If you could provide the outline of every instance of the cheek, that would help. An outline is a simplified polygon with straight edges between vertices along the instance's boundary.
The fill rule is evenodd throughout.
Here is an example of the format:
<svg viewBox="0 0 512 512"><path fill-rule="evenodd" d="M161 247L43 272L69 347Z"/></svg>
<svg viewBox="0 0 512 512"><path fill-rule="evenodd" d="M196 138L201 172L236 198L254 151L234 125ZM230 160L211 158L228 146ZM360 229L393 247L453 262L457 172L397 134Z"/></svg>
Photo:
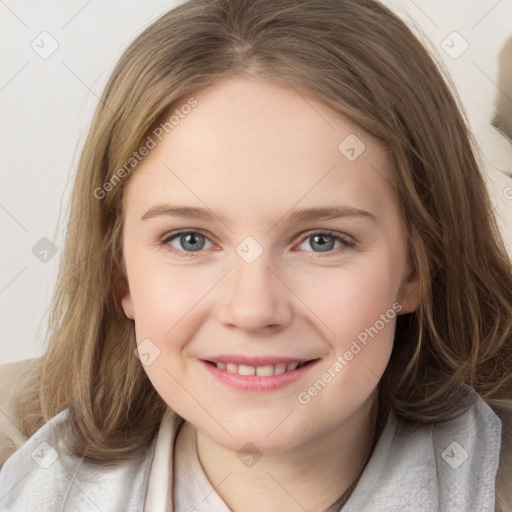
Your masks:
<svg viewBox="0 0 512 512"><path fill-rule="evenodd" d="M201 299L215 283L214 276L202 276L201 273L191 267L173 267L160 263L149 263L133 269L130 281L130 287L135 313L135 322L138 339L141 336L163 339L175 325L197 306Z"/></svg>
<svg viewBox="0 0 512 512"><path fill-rule="evenodd" d="M134 268L130 285L135 312L135 333L144 369L153 386L164 400L172 407L180 411L187 406L187 395L179 383L185 383L187 368L181 355L191 337L190 325L188 321L194 311L194 307L206 291L203 286L181 269L171 269L166 265L149 261L142 265L142 257L138 268ZM149 361L144 361L143 352L150 353Z"/></svg>
<svg viewBox="0 0 512 512"><path fill-rule="evenodd" d="M334 382L331 392L341 396L346 401L348 396L356 404L359 397L367 395L377 383L385 369L389 360L393 345L395 323L401 307L396 301L398 283L392 267L382 259L383 263L374 262L373 266L366 266L334 273L330 268L329 281L323 289L319 284L323 281L316 279L316 286L311 286L304 302L314 305L315 316L320 320L316 325L322 325L324 336L331 347L331 353L314 378L319 378L323 375ZM328 392L318 403L327 398Z"/></svg>
<svg viewBox="0 0 512 512"><path fill-rule="evenodd" d="M371 267L362 266L356 269L341 269L337 271L333 269L324 274L328 279L317 273L311 276L301 284L297 283L298 294L310 308L319 321L319 325L323 325L326 338L333 341L341 351L354 338L360 333L374 325L384 313L391 309L388 316L395 317L392 306L396 299L398 287L396 277L389 266L376 263Z"/></svg>

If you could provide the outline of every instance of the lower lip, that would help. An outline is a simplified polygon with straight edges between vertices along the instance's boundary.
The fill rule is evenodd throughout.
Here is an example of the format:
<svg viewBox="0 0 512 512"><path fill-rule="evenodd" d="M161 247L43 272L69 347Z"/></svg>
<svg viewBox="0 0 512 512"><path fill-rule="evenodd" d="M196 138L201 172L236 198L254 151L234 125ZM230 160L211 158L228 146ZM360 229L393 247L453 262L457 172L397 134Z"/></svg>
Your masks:
<svg viewBox="0 0 512 512"><path fill-rule="evenodd" d="M231 373L226 370L221 370L215 366L203 360L201 362L212 375L220 382L234 389L251 392L267 392L276 390L282 388L295 382L302 378L319 360L312 361L300 368L277 375L262 377L254 375L240 375L237 373Z"/></svg>

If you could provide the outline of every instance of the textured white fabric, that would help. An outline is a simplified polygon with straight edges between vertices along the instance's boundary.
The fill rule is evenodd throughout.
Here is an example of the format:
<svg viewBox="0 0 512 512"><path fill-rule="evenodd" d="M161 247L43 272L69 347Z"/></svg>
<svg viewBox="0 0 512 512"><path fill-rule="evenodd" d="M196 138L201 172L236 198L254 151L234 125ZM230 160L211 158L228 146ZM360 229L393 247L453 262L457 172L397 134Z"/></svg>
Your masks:
<svg viewBox="0 0 512 512"><path fill-rule="evenodd" d="M57 415L44 425L17 451L5 462L0 473L0 511L5 512L121 512L141 512L153 453L154 441L144 457L135 457L113 468L99 468L82 460L58 452L59 442L52 434L53 427L67 417L67 409Z"/></svg>
<svg viewBox="0 0 512 512"><path fill-rule="evenodd" d="M480 396L476 395L476 402L463 414L447 422L435 424L408 435L396 437L397 419L392 413L362 476L350 498L343 508L343 512L358 512L362 511L383 512L495 512L495 481L498 468L501 443L501 420Z"/></svg>
<svg viewBox="0 0 512 512"><path fill-rule="evenodd" d="M145 455L124 462L115 468L99 468L62 454L54 461L52 448L57 442L51 436L52 425L65 419L66 411L61 412L46 424L7 460L0 473L0 510L15 512L54 512L58 511L75 512L95 511L108 512L153 512L226 511L224 504L207 480L198 461L193 429L169 410L165 416L157 437ZM360 480L350 498L343 508L342 512L493 512L495 508L495 483L501 443L501 421L479 395L475 394L476 401L466 412L449 421L422 428L409 435L397 435L398 419L391 414ZM180 426L185 429L177 444L178 460L174 463L174 444ZM173 509L171 495L185 508ZM212 505L201 508L205 495Z"/></svg>
<svg viewBox="0 0 512 512"><path fill-rule="evenodd" d="M174 414L165 414L162 420L158 433L148 479L148 485L145 498L143 512L165 512L168 510L173 511L172 506L171 497L172 485L166 485L172 479L173 459L173 446L176 438L177 432L173 426L176 423Z"/></svg>

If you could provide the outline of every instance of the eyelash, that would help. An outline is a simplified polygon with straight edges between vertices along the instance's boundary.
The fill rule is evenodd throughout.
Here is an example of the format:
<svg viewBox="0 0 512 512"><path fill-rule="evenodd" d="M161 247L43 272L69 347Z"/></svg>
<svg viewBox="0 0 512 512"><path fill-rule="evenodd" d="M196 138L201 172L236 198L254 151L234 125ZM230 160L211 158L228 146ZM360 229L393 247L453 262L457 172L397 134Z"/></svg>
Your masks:
<svg viewBox="0 0 512 512"><path fill-rule="evenodd" d="M170 232L161 239L160 245L161 245L175 255L182 258L189 259L196 257L196 253L190 252L182 251L168 244L179 236L185 234L200 234L209 240L208 236L200 230L183 229ZM346 250L353 248L357 244L353 240L338 232L330 230L324 230L320 231L310 231L303 235L299 244L300 245L306 240L316 235L327 235L344 244L345 248L339 248L337 249ZM331 256L334 254L340 254L333 249L325 253L316 253L319 257L326 256ZM199 253L203 251L202 250L195 252Z"/></svg>

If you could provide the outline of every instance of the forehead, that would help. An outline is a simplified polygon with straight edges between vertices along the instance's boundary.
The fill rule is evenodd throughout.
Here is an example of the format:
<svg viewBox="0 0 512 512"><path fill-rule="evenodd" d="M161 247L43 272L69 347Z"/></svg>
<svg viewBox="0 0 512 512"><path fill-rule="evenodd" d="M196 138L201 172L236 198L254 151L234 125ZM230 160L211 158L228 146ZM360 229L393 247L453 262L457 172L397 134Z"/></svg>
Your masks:
<svg viewBox="0 0 512 512"><path fill-rule="evenodd" d="M239 218L256 214L271 219L295 206L299 207L339 204L371 210L377 215L393 205L388 156L381 142L360 128L345 117L315 100L292 89L284 89L260 80L236 77L215 84L193 97L197 102L195 108L180 110L180 105L174 106L168 117L174 113L177 121L144 159L131 178L126 195L127 205L135 201L143 207L177 199L185 199L187 203L219 210L229 210Z"/></svg>

